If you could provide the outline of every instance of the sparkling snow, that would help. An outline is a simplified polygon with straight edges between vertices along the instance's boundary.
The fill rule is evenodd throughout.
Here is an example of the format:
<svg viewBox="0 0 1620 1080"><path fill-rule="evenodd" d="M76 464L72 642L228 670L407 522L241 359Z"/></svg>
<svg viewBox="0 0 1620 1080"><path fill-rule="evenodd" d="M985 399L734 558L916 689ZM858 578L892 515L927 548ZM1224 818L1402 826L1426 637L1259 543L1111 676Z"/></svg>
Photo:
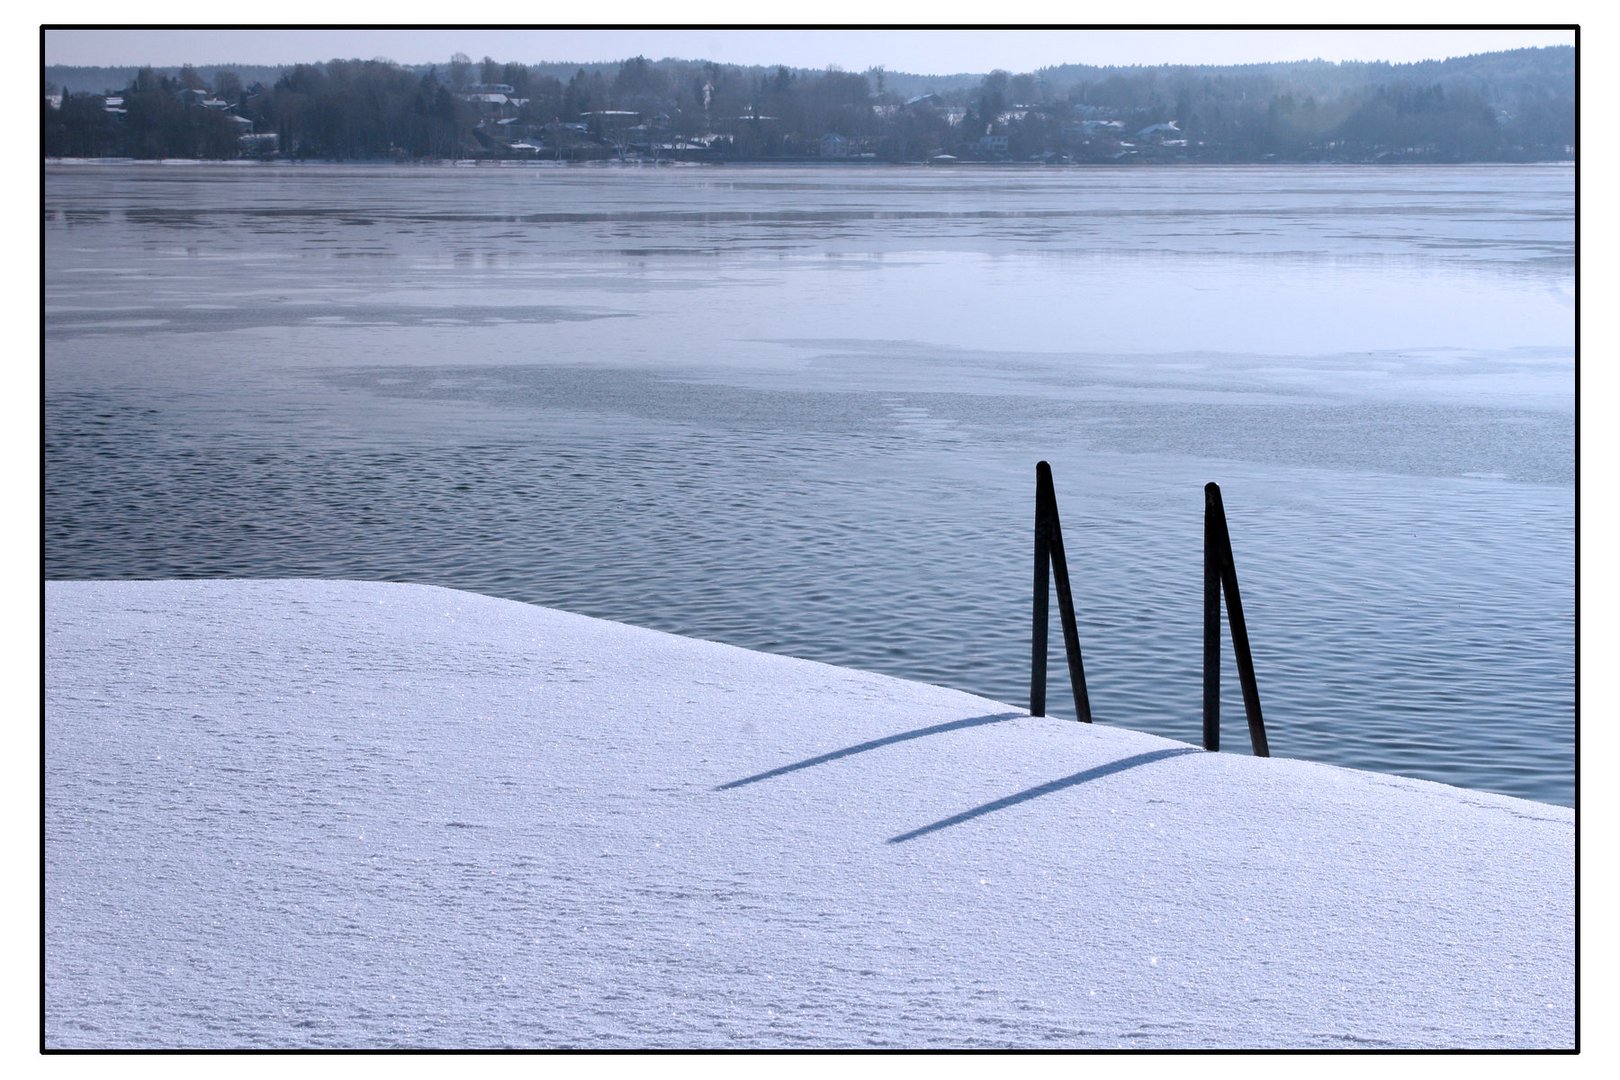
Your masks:
<svg viewBox="0 0 1620 1080"><path fill-rule="evenodd" d="M1218 753L1128 730L1031 717L1020 708L945 689L744 650L437 587L327 581L51 582L46 585L45 1042L48 1047L1147 1047L1572 1047L1574 1040L1574 814L1565 808L1315 763Z"/></svg>

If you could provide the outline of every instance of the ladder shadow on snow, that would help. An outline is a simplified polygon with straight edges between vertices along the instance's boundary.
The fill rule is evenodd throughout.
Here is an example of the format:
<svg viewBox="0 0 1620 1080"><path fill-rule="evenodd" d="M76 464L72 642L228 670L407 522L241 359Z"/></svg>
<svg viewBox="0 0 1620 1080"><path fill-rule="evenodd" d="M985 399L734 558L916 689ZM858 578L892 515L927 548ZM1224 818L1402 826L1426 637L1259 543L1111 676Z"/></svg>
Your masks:
<svg viewBox="0 0 1620 1080"><path fill-rule="evenodd" d="M1020 803L1110 775L1165 759L1204 752L1196 747L1184 747L1147 752L1109 762L1060 779L1048 782L890 838L887 843L902 843Z"/></svg>
<svg viewBox="0 0 1620 1080"><path fill-rule="evenodd" d="M1026 716L1024 712L1004 712L951 721L880 738L827 753L717 786L713 790L719 791L733 789L889 745L960 729L988 725Z"/></svg>

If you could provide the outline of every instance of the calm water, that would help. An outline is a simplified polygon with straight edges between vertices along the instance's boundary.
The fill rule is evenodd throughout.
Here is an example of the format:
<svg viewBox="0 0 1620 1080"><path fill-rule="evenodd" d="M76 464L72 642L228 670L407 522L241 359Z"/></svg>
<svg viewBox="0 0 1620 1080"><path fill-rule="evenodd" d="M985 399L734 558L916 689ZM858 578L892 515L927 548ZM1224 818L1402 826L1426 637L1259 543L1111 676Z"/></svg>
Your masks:
<svg viewBox="0 0 1620 1080"><path fill-rule="evenodd" d="M1027 702L1029 571L1035 461L1052 462L1076 587L1093 711L1098 720L1197 742L1201 728L1202 484L1217 480L1225 494L1272 751L1572 805L1574 796L1573 171L1559 167L1076 170L229 167L67 164L46 170L45 567L49 578L346 577L437 583ZM1227 644L1225 747L1247 753L1241 704ZM1069 702L1056 625L1050 701Z"/></svg>

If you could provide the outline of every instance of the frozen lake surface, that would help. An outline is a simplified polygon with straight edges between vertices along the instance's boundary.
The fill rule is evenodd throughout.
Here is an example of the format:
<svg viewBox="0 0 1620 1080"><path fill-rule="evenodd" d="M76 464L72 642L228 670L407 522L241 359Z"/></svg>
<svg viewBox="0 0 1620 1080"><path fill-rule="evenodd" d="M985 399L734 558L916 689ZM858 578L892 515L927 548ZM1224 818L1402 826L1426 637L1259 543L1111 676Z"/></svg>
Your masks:
<svg viewBox="0 0 1620 1080"><path fill-rule="evenodd" d="M1573 172L1565 167L976 170L721 168L234 167L70 164L46 169L46 571L49 578L345 577L434 583L954 687L1001 701L1025 701L1034 462L1052 462L1076 587L1092 707L1098 721L1196 742L1200 724L1202 484L1219 481L1225 496L1273 753L1413 776L1567 805L1574 801ZM1227 645L1225 746L1243 752L1242 709Z"/></svg>

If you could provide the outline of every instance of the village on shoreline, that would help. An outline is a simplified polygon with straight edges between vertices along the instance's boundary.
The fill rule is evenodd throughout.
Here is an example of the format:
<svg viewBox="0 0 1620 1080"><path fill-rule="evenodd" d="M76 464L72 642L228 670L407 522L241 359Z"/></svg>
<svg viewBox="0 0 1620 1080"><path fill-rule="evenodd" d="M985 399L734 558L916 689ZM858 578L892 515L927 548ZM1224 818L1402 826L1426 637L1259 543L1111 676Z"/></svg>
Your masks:
<svg viewBox="0 0 1620 1080"><path fill-rule="evenodd" d="M927 164L1436 163L1572 161L1575 154L1574 49L1566 47L1517 50L1414 64L1305 62L1221 67L1093 68L1072 65L1019 74L998 70L982 76L921 77L874 68L864 73L733 66L700 61L634 59L596 65L530 65L455 57L445 67L350 59L255 70L185 65L175 69L46 69L42 138L45 157L242 160Z"/></svg>

